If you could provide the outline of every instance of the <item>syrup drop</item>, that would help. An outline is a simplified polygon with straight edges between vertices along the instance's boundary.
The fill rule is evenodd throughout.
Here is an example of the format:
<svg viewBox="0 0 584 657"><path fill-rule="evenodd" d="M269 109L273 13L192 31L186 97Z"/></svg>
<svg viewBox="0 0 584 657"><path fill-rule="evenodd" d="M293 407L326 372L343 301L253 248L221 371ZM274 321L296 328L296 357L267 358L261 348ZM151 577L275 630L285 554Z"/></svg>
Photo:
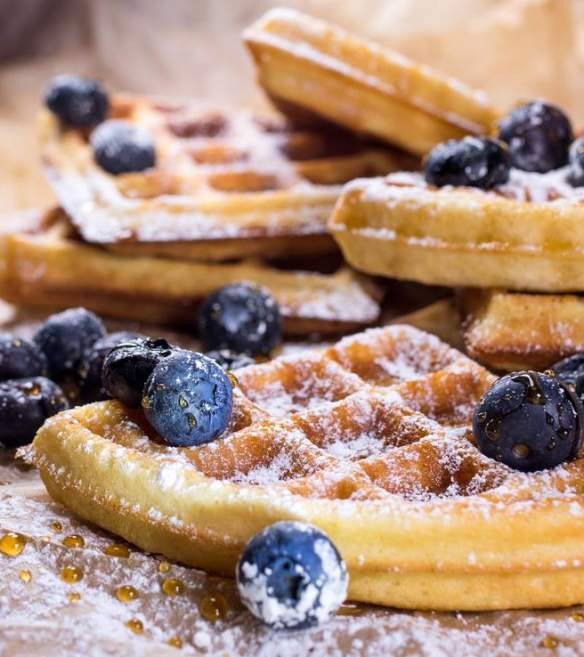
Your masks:
<svg viewBox="0 0 584 657"><path fill-rule="evenodd" d="M199 604L199 610L202 617L211 622L215 622L224 619L228 610L228 604L226 598L220 593L213 593L215 594L210 594L202 598Z"/></svg>
<svg viewBox="0 0 584 657"><path fill-rule="evenodd" d="M67 597L70 603L76 603L80 601L81 597L81 595L77 592L70 592Z"/></svg>
<svg viewBox="0 0 584 657"><path fill-rule="evenodd" d="M559 644L559 640L555 637L551 635L546 635L541 642L541 647L552 649L556 648Z"/></svg>
<svg viewBox="0 0 584 657"><path fill-rule="evenodd" d="M115 543L105 547L102 551L104 554L115 557L128 558L130 554L128 547L122 544Z"/></svg>
<svg viewBox="0 0 584 657"><path fill-rule="evenodd" d="M60 576L63 581L69 584L74 584L80 581L83 577L83 571L79 568L75 566L65 566L62 570Z"/></svg>
<svg viewBox="0 0 584 657"><path fill-rule="evenodd" d="M0 540L0 552L8 556L13 557L20 555L24 550L27 540L24 536L14 532L7 532Z"/></svg>
<svg viewBox="0 0 584 657"><path fill-rule="evenodd" d="M61 522L57 521L52 521L49 526L52 531L56 533L63 531L63 526Z"/></svg>
<svg viewBox="0 0 584 657"><path fill-rule="evenodd" d="M82 536L75 534L63 538L62 544L70 548L81 548L85 546L85 542Z"/></svg>
<svg viewBox="0 0 584 657"><path fill-rule="evenodd" d="M19 579L25 583L29 583L32 579L32 574L30 570L21 570L19 574Z"/></svg>
<svg viewBox="0 0 584 657"><path fill-rule="evenodd" d="M115 590L115 594L118 600L124 603L128 603L138 598L139 594L137 590L133 587L129 585L124 585L119 587Z"/></svg>
<svg viewBox="0 0 584 657"><path fill-rule="evenodd" d="M158 569L160 573L166 573L170 571L171 565L167 561L163 561L159 563Z"/></svg>
<svg viewBox="0 0 584 657"><path fill-rule="evenodd" d="M167 642L168 645L172 647L178 648L182 648L183 644L182 640L177 636L175 636L177 635L170 637Z"/></svg>
<svg viewBox="0 0 584 657"><path fill-rule="evenodd" d="M173 578L167 578L162 581L161 587L164 594L170 596L177 596L183 594L185 590L185 585L181 580Z"/></svg>
<svg viewBox="0 0 584 657"><path fill-rule="evenodd" d="M135 634L143 634L143 624L140 620L136 619L129 619L125 624L127 628L131 630Z"/></svg>

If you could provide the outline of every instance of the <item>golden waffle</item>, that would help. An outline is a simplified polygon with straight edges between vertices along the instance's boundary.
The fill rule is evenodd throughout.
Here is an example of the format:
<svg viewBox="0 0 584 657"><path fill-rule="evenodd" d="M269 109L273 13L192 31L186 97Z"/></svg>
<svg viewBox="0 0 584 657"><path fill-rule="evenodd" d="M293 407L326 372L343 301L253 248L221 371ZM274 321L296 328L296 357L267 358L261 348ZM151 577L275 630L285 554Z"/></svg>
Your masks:
<svg viewBox="0 0 584 657"><path fill-rule="evenodd" d="M268 253L271 257L321 253L335 248L326 231L326 222L343 182L356 177L386 173L404 165L405 156L363 142L336 129L323 130L295 129L278 117L259 116L245 110L211 110L190 104L164 103L139 97L116 96L112 100L111 116L138 124L151 134L156 144L157 166L146 172L110 175L95 163L85 135L73 129L63 129L47 110L40 116L44 164L59 200L86 242L99 244L118 251L204 260L221 260Z"/></svg>
<svg viewBox="0 0 584 657"><path fill-rule="evenodd" d="M222 439L201 447L171 448L159 442L139 411L130 411L114 400L78 408L50 418L34 440L32 454L50 494L85 519L114 532L145 549L197 567L233 575L234 564L245 542L262 527L284 518L312 522L326 531L341 551L350 571L350 598L397 607L463 610L573 605L584 600L584 486L584 460L580 459L551 470L526 475L487 458L473 446L469 426L475 405L494 379L486 370L434 337L406 325L371 330L340 341L336 346L238 370L232 423Z"/></svg>
<svg viewBox="0 0 584 657"><path fill-rule="evenodd" d="M257 65L259 81L278 107L294 119L306 120L311 113L358 132L373 135L422 156L438 143L470 133L479 134L487 132L499 115L484 95L427 67L415 63L398 53L356 37L335 26L289 9L275 9L270 11L245 32L244 39Z"/></svg>
<svg viewBox="0 0 584 657"><path fill-rule="evenodd" d="M329 226L349 263L365 272L426 283L460 287L500 288L549 292L584 290L584 188L573 188L564 181L566 170L562 169L545 174L530 173L512 170L509 183L489 191L462 187L435 188L426 184L421 174L399 173L368 181L358 180L347 185L332 217Z"/></svg>
<svg viewBox="0 0 584 657"><path fill-rule="evenodd" d="M492 367L501 370L546 369L562 358L580 352L584 352L584 299L576 295L553 295L517 293L501 291L474 291L468 290L461 296L464 316L463 335L466 348L471 356Z"/></svg>
<svg viewBox="0 0 584 657"><path fill-rule="evenodd" d="M276 269L258 261L246 261L235 263L214 263L146 256L134 257L115 253L78 241L64 213L57 209L40 218L35 230L7 235L2 240L0 258L0 295L3 299L20 305L50 308L64 308L80 305L106 316L164 325L194 327L197 304L210 292L229 283L248 281L265 287L270 290L280 304L285 330L288 334L335 333L347 331L372 323L378 318L380 293L374 284L346 269L330 274Z"/></svg>

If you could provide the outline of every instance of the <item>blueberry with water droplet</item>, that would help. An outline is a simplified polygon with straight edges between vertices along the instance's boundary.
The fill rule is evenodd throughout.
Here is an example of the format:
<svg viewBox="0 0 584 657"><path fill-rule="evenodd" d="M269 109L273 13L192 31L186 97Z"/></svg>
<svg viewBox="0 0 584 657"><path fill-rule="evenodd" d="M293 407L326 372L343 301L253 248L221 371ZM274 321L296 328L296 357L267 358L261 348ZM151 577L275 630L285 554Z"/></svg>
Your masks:
<svg viewBox="0 0 584 657"><path fill-rule="evenodd" d="M510 168L510 158L505 146L493 139L481 137L466 137L460 140L450 140L439 144L433 148L426 158L424 170L425 181L430 184L440 187L448 185L476 187L486 189L503 184L508 181Z"/></svg>
<svg viewBox="0 0 584 657"><path fill-rule="evenodd" d="M69 407L68 402L61 388L53 382L43 377L35 377L15 380L9 380L0 383L0 442L9 447L19 447L30 443L38 430L49 417Z"/></svg>
<svg viewBox="0 0 584 657"><path fill-rule="evenodd" d="M34 342L9 334L0 335L0 380L16 379L39 376L46 376L48 369L48 363L45 355Z"/></svg>
<svg viewBox="0 0 584 657"><path fill-rule="evenodd" d="M278 303L268 291L248 283L238 283L225 286L210 294L200 308L198 319L200 337L208 350L227 349L253 356L262 355L267 356L282 340L282 321Z"/></svg>
<svg viewBox="0 0 584 657"><path fill-rule="evenodd" d="M479 448L485 455L516 469L527 472L554 467L577 456L581 445L584 427L584 407L573 391L555 376L531 371L522 371L503 376L488 390L475 410L473 421L473 431Z"/></svg>
<svg viewBox="0 0 584 657"><path fill-rule="evenodd" d="M170 445L183 447L203 444L218 438L226 429L231 415L233 400L232 384L228 376L216 362L199 353L182 350L178 350L155 365L145 387L142 405L146 418L166 443Z"/></svg>

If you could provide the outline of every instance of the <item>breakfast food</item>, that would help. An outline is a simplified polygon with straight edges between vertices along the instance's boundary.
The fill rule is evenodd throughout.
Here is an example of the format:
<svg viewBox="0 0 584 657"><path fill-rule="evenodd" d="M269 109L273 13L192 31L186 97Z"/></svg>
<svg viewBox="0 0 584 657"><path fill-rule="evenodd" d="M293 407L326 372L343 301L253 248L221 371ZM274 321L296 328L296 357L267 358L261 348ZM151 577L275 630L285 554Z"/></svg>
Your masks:
<svg viewBox="0 0 584 657"><path fill-rule="evenodd" d="M485 134L499 115L485 95L467 87L460 82L414 62L396 52L352 35L338 27L290 9L278 8L268 12L244 33L244 39L257 65L259 82L278 107L294 120L304 122L311 117L321 117L357 132L371 135L422 156L437 143L469 134Z"/></svg>
<svg viewBox="0 0 584 657"><path fill-rule="evenodd" d="M330 228L349 262L361 271L433 284L546 292L569 292L584 289L582 242L584 238L583 188L577 185L580 152L577 141L573 144L571 160L568 165L571 130L564 113L542 102L528 103L501 121L499 137L510 139L509 149L493 139L469 137L439 145L427 156L425 172L391 174L384 179L358 180L349 184L330 221ZM510 120L515 131L523 130L519 136L511 136ZM517 169L518 163L531 169Z"/></svg>
<svg viewBox="0 0 584 657"><path fill-rule="evenodd" d="M279 116L258 114L244 109L219 109L196 104L117 95L109 97L108 119L93 128L88 139L87 131L67 121L48 104L40 119L44 166L57 196L83 241L130 255L164 255L168 257L215 261L258 255L271 258L331 252L336 247L326 232L326 221L344 182L358 176L378 175L407 166L410 159L397 151L370 144L338 129L295 128Z"/></svg>
<svg viewBox="0 0 584 657"><path fill-rule="evenodd" d="M562 358L578 352L584 352L584 302L578 294L533 294L495 290L466 290L461 294L462 332L465 346L470 356L497 370L534 369L546 369Z"/></svg>
<svg viewBox="0 0 584 657"><path fill-rule="evenodd" d="M344 268L332 274L284 269L255 260L229 263L216 263L148 256L132 257L80 242L66 215L59 209L42 214L30 230L3 236L1 241L0 293L3 299L24 306L54 309L78 304L105 316L170 326L182 326L191 330L196 325L198 305L207 295L228 284L247 281L268 289L279 303L284 332L290 335L331 334L347 332L373 323L379 317L381 293L374 283Z"/></svg>
<svg viewBox="0 0 584 657"><path fill-rule="evenodd" d="M584 581L579 559L578 515L584 511L578 487L583 462L579 457L549 470L525 473L485 456L474 446L470 428L478 403L496 379L485 370L434 337L407 326L391 326L342 339L336 346L237 370L229 429L211 444L177 449L162 443L140 410L131 410L112 400L64 412L46 423L33 443L33 458L51 495L82 517L119 534L143 548L210 571L231 573L247 539L276 520L294 519L314 524L328 534L345 560L350 575L349 598L394 606L460 610L571 605L584 600ZM531 395L524 379L517 380L516 407L526 407L532 424L555 404L556 389ZM523 447L515 452L527 460L531 447L531 428L517 424L504 426ZM581 434L570 426L561 447L576 455ZM566 418L554 412L550 429L561 430ZM545 467L555 466L556 450L550 451Z"/></svg>
<svg viewBox="0 0 584 657"><path fill-rule="evenodd" d="M244 549L236 569L238 588L242 601L254 616L275 629L304 629L330 619L345 600L348 582L346 567L335 546L325 534L314 526L296 522L279 522L266 528L251 539Z"/></svg>

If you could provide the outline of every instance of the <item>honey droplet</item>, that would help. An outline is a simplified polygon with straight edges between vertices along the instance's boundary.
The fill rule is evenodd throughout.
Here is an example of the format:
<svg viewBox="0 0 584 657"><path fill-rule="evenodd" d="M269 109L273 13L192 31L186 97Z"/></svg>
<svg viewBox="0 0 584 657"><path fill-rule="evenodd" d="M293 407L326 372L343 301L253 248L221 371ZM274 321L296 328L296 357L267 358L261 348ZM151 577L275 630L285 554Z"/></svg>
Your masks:
<svg viewBox="0 0 584 657"><path fill-rule="evenodd" d="M0 540L0 552L8 556L14 557L20 555L24 550L27 540L24 536L14 532L7 532Z"/></svg>
<svg viewBox="0 0 584 657"><path fill-rule="evenodd" d="M571 618L575 621L581 622L584 621L584 613L580 612L572 612L571 614Z"/></svg>
<svg viewBox="0 0 584 657"><path fill-rule="evenodd" d="M177 636L173 636L168 639L167 644L172 647L178 648L182 648L183 644L182 640Z"/></svg>
<svg viewBox="0 0 584 657"><path fill-rule="evenodd" d="M227 375L230 381L232 388L237 388L239 385L239 381L236 376L232 373L227 371Z"/></svg>
<svg viewBox="0 0 584 657"><path fill-rule="evenodd" d="M19 579L25 583L29 583L32 579L32 574L30 570L21 570L19 574Z"/></svg>
<svg viewBox="0 0 584 657"><path fill-rule="evenodd" d="M158 569L160 573L165 573L169 572L171 567L170 563L166 561L163 561L159 563Z"/></svg>
<svg viewBox="0 0 584 657"><path fill-rule="evenodd" d="M361 616L364 612L363 608L353 604L345 603L337 610L337 615L344 616Z"/></svg>
<svg viewBox="0 0 584 657"><path fill-rule="evenodd" d="M67 595L69 602L74 603L80 602L81 596L78 592L72 592Z"/></svg>
<svg viewBox="0 0 584 657"><path fill-rule="evenodd" d="M185 590L185 585L181 580L173 578L167 578L163 580L163 581L161 586L162 590L166 595L171 596L175 596L183 594Z"/></svg>
<svg viewBox="0 0 584 657"><path fill-rule="evenodd" d="M115 543L105 547L102 551L104 554L115 557L128 558L130 554L128 547L122 544Z"/></svg>
<svg viewBox="0 0 584 657"><path fill-rule="evenodd" d="M127 628L131 630L134 634L142 634L143 632L143 624L140 620L136 619L130 619L125 624Z"/></svg>
<svg viewBox="0 0 584 657"><path fill-rule="evenodd" d="M52 521L49 526L52 531L56 533L62 532L63 530L63 526L61 522L57 521Z"/></svg>
<svg viewBox="0 0 584 657"><path fill-rule="evenodd" d="M65 582L69 584L73 584L79 582L83 577L83 571L79 568L75 566L65 566L61 572L61 579Z"/></svg>
<svg viewBox="0 0 584 657"><path fill-rule="evenodd" d="M211 622L215 622L225 618L228 610L228 604L226 599L221 593L214 593L203 597L199 604L199 610L203 618Z"/></svg>
<svg viewBox="0 0 584 657"><path fill-rule="evenodd" d="M559 644L559 640L555 637L551 635L546 635L541 642L541 647L552 649L556 648Z"/></svg>
<svg viewBox="0 0 584 657"><path fill-rule="evenodd" d="M137 590L133 587L129 585L124 585L117 588L115 592L117 598L120 602L127 603L138 598L139 594Z"/></svg>
<svg viewBox="0 0 584 657"><path fill-rule="evenodd" d="M85 542L82 536L75 534L68 536L63 539L62 544L70 548L81 548L85 546Z"/></svg>

